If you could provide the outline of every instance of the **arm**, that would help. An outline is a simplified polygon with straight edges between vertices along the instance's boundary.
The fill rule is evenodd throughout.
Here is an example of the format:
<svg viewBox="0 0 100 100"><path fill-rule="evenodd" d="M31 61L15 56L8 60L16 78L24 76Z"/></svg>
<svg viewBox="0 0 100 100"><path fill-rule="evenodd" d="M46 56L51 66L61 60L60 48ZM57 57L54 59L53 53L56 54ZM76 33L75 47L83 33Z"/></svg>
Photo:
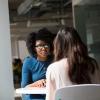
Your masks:
<svg viewBox="0 0 100 100"><path fill-rule="evenodd" d="M39 80L33 83L26 86L27 88L31 88L30 87L32 88L33 87L45 87L46 85L46 79L43 79Z"/></svg>
<svg viewBox="0 0 100 100"><path fill-rule="evenodd" d="M30 72L29 68L31 64L30 58L26 58L23 63L22 70L22 76L21 87L24 87L32 82L31 76L31 72Z"/></svg>
<svg viewBox="0 0 100 100"><path fill-rule="evenodd" d="M54 72L54 71L51 67L53 66L49 66L47 70L46 77L46 89L47 93L46 96L46 100L54 100L55 91L56 85L55 84L55 80L54 75L55 77Z"/></svg>

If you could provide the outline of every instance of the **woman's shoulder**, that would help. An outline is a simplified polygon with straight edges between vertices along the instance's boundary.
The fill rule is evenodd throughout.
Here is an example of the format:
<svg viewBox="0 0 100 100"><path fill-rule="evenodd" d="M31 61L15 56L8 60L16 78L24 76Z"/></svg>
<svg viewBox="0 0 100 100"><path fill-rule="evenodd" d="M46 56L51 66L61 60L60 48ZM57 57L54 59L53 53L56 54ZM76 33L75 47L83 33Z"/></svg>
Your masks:
<svg viewBox="0 0 100 100"><path fill-rule="evenodd" d="M21 67L25 70L31 69L34 65L36 61L34 57L26 57L23 62L23 67Z"/></svg>
<svg viewBox="0 0 100 100"><path fill-rule="evenodd" d="M32 63L36 61L36 58L35 57L31 57L29 56L24 59L24 63L29 63L27 64Z"/></svg>
<svg viewBox="0 0 100 100"><path fill-rule="evenodd" d="M58 61L51 63L48 67L49 71L51 68L51 70L55 70L61 68L63 67L61 66L66 67L68 65L67 60L67 58L63 58L65 59L62 59Z"/></svg>
<svg viewBox="0 0 100 100"><path fill-rule="evenodd" d="M47 77L51 75L52 79L54 78L52 77L55 77L61 74L61 73L65 73L65 70L66 72L68 68L65 68L69 66L67 66L68 64L67 63L67 59L61 59L61 60L54 62L48 66L46 75Z"/></svg>
<svg viewBox="0 0 100 100"><path fill-rule="evenodd" d="M32 61L30 60L35 60L36 58L32 56L28 56L23 60Z"/></svg>

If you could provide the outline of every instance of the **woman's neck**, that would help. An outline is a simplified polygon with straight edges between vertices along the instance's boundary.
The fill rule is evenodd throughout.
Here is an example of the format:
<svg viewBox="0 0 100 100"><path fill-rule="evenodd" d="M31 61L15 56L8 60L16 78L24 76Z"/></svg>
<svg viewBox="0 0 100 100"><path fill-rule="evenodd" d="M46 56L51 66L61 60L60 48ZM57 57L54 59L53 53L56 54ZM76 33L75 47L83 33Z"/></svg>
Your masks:
<svg viewBox="0 0 100 100"><path fill-rule="evenodd" d="M37 57L37 60L42 61L47 61L48 58L46 57L42 58L44 57Z"/></svg>

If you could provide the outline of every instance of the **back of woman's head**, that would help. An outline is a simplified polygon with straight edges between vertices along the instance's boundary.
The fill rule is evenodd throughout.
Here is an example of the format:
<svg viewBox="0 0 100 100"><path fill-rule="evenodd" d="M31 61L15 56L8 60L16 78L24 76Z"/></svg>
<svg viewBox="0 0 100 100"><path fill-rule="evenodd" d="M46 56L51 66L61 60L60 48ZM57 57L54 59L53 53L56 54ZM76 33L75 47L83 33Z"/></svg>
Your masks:
<svg viewBox="0 0 100 100"><path fill-rule="evenodd" d="M55 61L59 60L63 58L67 58L68 60L69 68L69 72L68 72L70 79L72 82L80 84L81 83L91 83L91 82L90 78L89 73L92 73L93 74L95 67L96 64L94 64L94 62L97 63L96 62L88 56L88 52L87 48L83 42L82 41L79 35L78 34L78 33L74 28L70 27L62 27L59 31L55 39L54 44L54 49Z"/></svg>
<svg viewBox="0 0 100 100"><path fill-rule="evenodd" d="M22 60L19 58L14 58L12 62L13 66L18 66L22 67Z"/></svg>
<svg viewBox="0 0 100 100"><path fill-rule="evenodd" d="M58 60L65 57L72 56L72 55L75 56L77 55L82 56L87 56L88 54L86 46L85 46L80 37L78 34L78 33L74 28L70 27L62 27L59 31L55 39L54 44L55 51L53 52L55 52L55 56L56 58L54 59Z"/></svg>

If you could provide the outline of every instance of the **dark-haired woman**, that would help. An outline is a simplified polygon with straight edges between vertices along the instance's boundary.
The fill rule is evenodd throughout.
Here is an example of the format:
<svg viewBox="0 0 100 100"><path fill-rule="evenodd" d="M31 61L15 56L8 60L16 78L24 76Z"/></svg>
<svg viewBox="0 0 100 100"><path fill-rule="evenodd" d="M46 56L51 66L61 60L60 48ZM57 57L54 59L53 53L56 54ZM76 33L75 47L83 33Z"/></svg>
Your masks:
<svg viewBox="0 0 100 100"><path fill-rule="evenodd" d="M99 67L98 66L96 61L92 58L88 56L88 52L87 48L83 42L82 41L80 37L75 29L71 27L64 27L60 29L54 41L54 60L55 62L50 65L49 66L47 70L47 75L46 73L47 78L47 82L46 86L47 90L46 100L55 100L55 91L60 88L65 86L77 84L87 84L96 83L100 83Z"/></svg>
<svg viewBox="0 0 100 100"><path fill-rule="evenodd" d="M53 44L54 35L49 31L45 28L42 29L41 29L36 33L32 32L34 33L29 34L29 36L27 38L26 44L29 52L31 56L26 58L23 63L22 72L22 78L21 87L28 87L26 88L35 87L44 87L45 85L46 80L45 82L46 77L45 76L48 65L52 62L53 54L52 55L53 48L52 44ZM23 100L45 100L45 95L25 95L21 98L23 98Z"/></svg>
<svg viewBox="0 0 100 100"><path fill-rule="evenodd" d="M13 76L14 80L13 78L14 84L15 89L16 88L16 84L20 84L21 78L21 74L22 64L22 60L19 58L14 58L12 62L13 70Z"/></svg>

